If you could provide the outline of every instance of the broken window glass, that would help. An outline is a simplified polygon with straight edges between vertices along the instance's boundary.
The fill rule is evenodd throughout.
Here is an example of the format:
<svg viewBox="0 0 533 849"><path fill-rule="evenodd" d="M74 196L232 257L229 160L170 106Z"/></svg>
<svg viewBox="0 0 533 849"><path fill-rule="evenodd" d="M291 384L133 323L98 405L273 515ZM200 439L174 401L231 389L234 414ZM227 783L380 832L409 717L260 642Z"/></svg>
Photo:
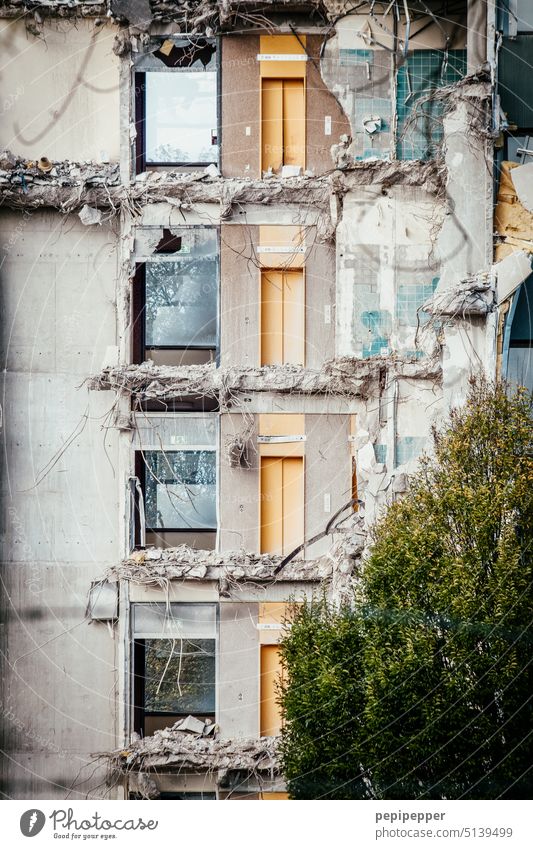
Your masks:
<svg viewBox="0 0 533 849"><path fill-rule="evenodd" d="M143 261L138 264L134 282L133 313L133 345L135 361L142 362L149 359L158 365L184 365L199 364L215 361L218 341L219 250L217 229L208 227L178 227L141 231L138 240Z"/></svg>
<svg viewBox="0 0 533 849"><path fill-rule="evenodd" d="M168 72L147 71L145 75L145 135L146 145L145 160L146 164L205 165L218 162L217 103L217 82L216 71L199 70L179 71L174 73Z"/></svg>
<svg viewBox="0 0 533 849"><path fill-rule="evenodd" d="M214 451L200 451L146 451L145 456L145 507L147 528L172 530L195 529L216 529L217 524L216 507L216 456Z"/></svg>
<svg viewBox="0 0 533 849"><path fill-rule="evenodd" d="M134 647L136 727L142 733L148 734L159 728L167 727L183 716L199 714L213 716L215 711L216 675L216 604L161 603L149 604L133 604L133 625Z"/></svg>
<svg viewBox="0 0 533 849"><path fill-rule="evenodd" d="M212 230L201 228L193 228L175 233L174 239L179 239L179 249L171 253L165 252L165 258L158 259L157 255L146 263L146 288L145 337L146 347L183 347L198 346L216 349L217 339L218 253L217 234Z"/></svg>
<svg viewBox="0 0 533 849"><path fill-rule="evenodd" d="M160 603L146 604L133 604L133 629L135 637L148 639L169 638L173 639L186 638L197 640L215 638L216 632L216 605L203 603L172 603L168 605Z"/></svg>
<svg viewBox="0 0 533 849"><path fill-rule="evenodd" d="M213 713L215 709L215 640L146 640L144 656L145 702L145 712L152 713L184 714Z"/></svg>

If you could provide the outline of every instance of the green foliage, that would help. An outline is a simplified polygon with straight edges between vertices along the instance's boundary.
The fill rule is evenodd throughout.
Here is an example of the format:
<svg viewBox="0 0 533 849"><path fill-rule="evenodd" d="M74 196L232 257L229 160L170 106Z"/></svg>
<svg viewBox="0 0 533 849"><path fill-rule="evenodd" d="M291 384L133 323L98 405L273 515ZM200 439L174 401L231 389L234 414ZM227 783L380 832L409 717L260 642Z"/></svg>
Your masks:
<svg viewBox="0 0 533 849"><path fill-rule="evenodd" d="M323 601L303 606L281 648L285 672L279 698L285 718L282 757L290 794L295 798L529 798L532 790L532 652L531 607L533 520L532 501L533 468L530 398L522 392L510 397L501 385L494 389L477 382L465 407L453 413L444 431L435 434L434 458L424 458L406 496L392 505L373 531L372 549L352 608L335 611Z"/></svg>

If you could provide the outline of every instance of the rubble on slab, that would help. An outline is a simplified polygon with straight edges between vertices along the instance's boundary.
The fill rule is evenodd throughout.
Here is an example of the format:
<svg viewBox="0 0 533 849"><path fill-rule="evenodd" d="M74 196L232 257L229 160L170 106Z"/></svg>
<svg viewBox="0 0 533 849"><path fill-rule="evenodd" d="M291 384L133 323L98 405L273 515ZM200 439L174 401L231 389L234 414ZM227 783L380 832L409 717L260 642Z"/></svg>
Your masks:
<svg viewBox="0 0 533 849"><path fill-rule="evenodd" d="M481 272L463 279L458 285L443 291L438 291L421 307L422 311L430 314L435 318L463 318L475 316L485 316L495 309L495 286L490 272Z"/></svg>
<svg viewBox="0 0 533 849"><path fill-rule="evenodd" d="M404 358L392 355L362 359L347 357L326 361L320 369L314 370L294 365L216 368L215 364L180 366L156 366L150 361L141 364L107 367L86 382L91 390L111 390L133 394L139 401L152 400L164 401L177 396L192 395L216 398L223 408L231 406L232 397L239 393L272 392L281 394L326 395L366 398L377 392L382 371L385 367L390 375L414 379L441 380L442 365L435 359Z"/></svg>
<svg viewBox="0 0 533 849"><path fill-rule="evenodd" d="M293 559L276 574L276 570L284 559L281 555L251 553L244 550L219 552L193 549L186 545L165 549L149 548L136 552L108 571L104 578L109 581L126 580L142 586L157 586L166 589L170 581L197 580L217 581L221 594L228 593L231 589L247 583L264 585L276 581L337 584L340 576L351 577L359 561L366 539L366 532L362 515L353 514L352 520L342 528L335 529L335 540L330 551L324 556L309 560Z"/></svg>
<svg viewBox="0 0 533 849"><path fill-rule="evenodd" d="M258 14L297 11L307 11L323 23L331 19L341 5L335 0L188 0L181 2L170 0L103 0L99 2L91 0L0 0L0 16L5 18L31 16L40 24L44 18L104 17L125 26L138 33L146 33L152 23L178 24L182 32L213 35L224 30L232 30L237 24L252 25Z"/></svg>
<svg viewBox="0 0 533 849"><path fill-rule="evenodd" d="M219 782L231 771L245 771L253 776L266 775L273 777L279 774L278 747L280 738L272 737L226 740L222 740L217 736L192 733L179 729L177 722L172 728L156 731L152 736L135 740L126 748L108 752L97 753L94 758L107 761L110 769L123 772L152 770L171 767L180 769L205 770L209 773L218 773Z"/></svg>
<svg viewBox="0 0 533 849"><path fill-rule="evenodd" d="M80 210L84 205L116 212L123 207L136 214L147 204L165 203L186 211L201 203L219 204L221 219L230 218L234 206L242 204L290 204L329 213L331 194L341 199L348 192L363 186L375 185L387 189L395 185L420 187L438 196L442 195L446 181L446 169L441 161L396 161L376 160L354 163L323 176L304 175L284 178L275 175L256 180L248 178L225 178L206 169L193 172L167 171L148 171L137 175L129 184L121 184L118 163L76 163L67 161L53 162L51 170L45 172L34 162L5 151L0 157L0 204L13 209L53 208L65 213Z"/></svg>

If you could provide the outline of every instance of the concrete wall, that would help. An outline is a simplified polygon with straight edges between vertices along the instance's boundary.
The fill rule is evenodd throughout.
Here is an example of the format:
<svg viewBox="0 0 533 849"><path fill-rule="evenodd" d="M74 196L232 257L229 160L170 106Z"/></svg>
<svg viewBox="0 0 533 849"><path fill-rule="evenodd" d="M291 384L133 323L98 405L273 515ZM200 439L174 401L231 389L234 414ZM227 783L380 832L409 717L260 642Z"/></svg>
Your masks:
<svg viewBox="0 0 533 849"><path fill-rule="evenodd" d="M259 36L247 35L245 36L227 36L222 39L221 65L222 97L221 103L222 125L221 169L224 176L230 177L247 176L256 178L259 174L260 144L260 103L259 64L256 58L259 51Z"/></svg>
<svg viewBox="0 0 533 849"><path fill-rule="evenodd" d="M324 530L329 520L352 496L351 489L351 457L349 440L350 426L350 417L346 415L305 415L306 437L305 488L305 534L307 539ZM310 558L320 556L331 547L331 539L325 538L312 546L306 546L305 557Z"/></svg>
<svg viewBox="0 0 533 849"><path fill-rule="evenodd" d="M383 191L378 187L369 187L350 192L344 200L343 217L337 231L337 354L367 357L393 351L414 352L417 327L417 309L431 296L438 281L439 273L435 257L435 236L446 210L433 196L420 189L398 187Z"/></svg>
<svg viewBox="0 0 533 849"><path fill-rule="evenodd" d="M254 366L259 364L260 352L260 341L258 333L260 317L260 282L261 266L268 267L269 254L257 254L260 238L259 227L254 225L222 224L221 229L220 356L222 366ZM305 323L306 342L305 347L306 367L319 368L324 361L335 356L335 250L332 246L316 241L316 228L310 227L305 230L305 253L304 257L306 318ZM276 210L264 217L276 223ZM279 258L286 263L288 255Z"/></svg>
<svg viewBox="0 0 533 849"><path fill-rule="evenodd" d="M259 475L259 455L254 441L256 416L243 417L239 414L222 414L220 420L219 509L220 532L219 537L219 550L237 550L241 548L256 552L259 548L259 510L260 506ZM227 454L227 445L245 430L247 426L252 426L251 449L248 455L251 468L230 467Z"/></svg>
<svg viewBox="0 0 533 849"><path fill-rule="evenodd" d="M259 650L258 633L256 627L258 612L258 604L223 602L220 606L220 643L219 666L219 716L221 736L226 739L259 736Z"/></svg>
<svg viewBox="0 0 533 849"><path fill-rule="evenodd" d="M0 149L7 148L34 161L44 156L51 160L68 159L72 161L119 159L119 59L111 51L116 30L111 26L95 27L92 21L79 20L74 28L70 22L53 22L44 24L39 38L29 34L22 19L2 22L0 34L0 53L3 59L0 75L1 101L6 104L0 125Z"/></svg>
<svg viewBox="0 0 533 849"><path fill-rule="evenodd" d="M222 152L221 169L224 176L258 178L260 174L260 146L261 142L260 109L260 69L258 59L260 41L259 36L228 36L223 38L221 69L222 91ZM306 62L306 167L316 175L325 173L333 167L329 148L339 140L340 135L350 132L350 124L340 104L322 79L319 58L322 36L307 36L307 52L310 60ZM326 135L325 116L330 119L331 129Z"/></svg>
<svg viewBox="0 0 533 849"><path fill-rule="evenodd" d="M0 217L0 245L4 246L1 280L3 411L1 490L3 599L6 660L2 678L2 712L7 720L4 743L3 790L15 798L64 798L71 787L73 799L98 786L102 776L88 765L89 753L112 747L117 741L114 697L116 684L115 649L105 625L89 624L85 617L88 588L118 557L117 531L118 497L116 432L101 429L113 400L107 393L88 393L82 384L86 376L100 367L106 347L115 343L115 235L107 228L87 229L74 217L35 212L28 216L4 213Z"/></svg>
<svg viewBox="0 0 533 849"><path fill-rule="evenodd" d="M260 271L258 266L259 260L256 252L259 238L259 227L251 225L229 225L221 225L221 280L220 303L220 357L222 366L239 365L258 365L260 348L257 330L259 325Z"/></svg>

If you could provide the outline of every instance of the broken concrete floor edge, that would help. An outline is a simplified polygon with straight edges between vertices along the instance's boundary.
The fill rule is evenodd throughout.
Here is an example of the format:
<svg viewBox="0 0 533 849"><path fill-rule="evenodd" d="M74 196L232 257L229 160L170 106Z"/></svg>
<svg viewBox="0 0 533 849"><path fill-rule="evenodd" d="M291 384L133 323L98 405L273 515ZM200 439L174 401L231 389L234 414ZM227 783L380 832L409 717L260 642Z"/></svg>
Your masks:
<svg viewBox="0 0 533 849"><path fill-rule="evenodd" d="M260 554L243 551L218 551L193 549L185 545L177 548L140 550L127 557L119 564L110 568L105 577L109 581L126 581L145 586L166 586L173 581L193 580L218 581L221 590L233 584L252 583L267 584L279 581L286 582L318 583L332 578L336 570L352 573L362 553L366 536L363 525L335 532L343 538L340 544L333 545L330 551L324 556L308 560L296 559L288 563L276 574L277 569L284 559L284 555Z"/></svg>
<svg viewBox="0 0 533 849"><path fill-rule="evenodd" d="M245 771L251 776L259 778L259 776L274 778L280 774L280 765L278 755L279 737L247 738L227 740L197 735L171 728L160 731L155 731L154 735L133 741L129 746L108 752L98 752L93 755L94 760L107 762L111 779L114 773L120 774L165 768L178 772L184 769L204 771L208 774L217 774L218 784L222 783L230 771Z"/></svg>
<svg viewBox="0 0 533 849"><path fill-rule="evenodd" d="M442 366L438 357L414 359L391 355L363 358L343 357L325 362L319 371L293 365L246 367L233 366L216 368L214 364L183 366L155 366L150 362L134 365L109 366L86 381L90 390L110 390L127 393L140 399L162 400L190 394L218 399L222 406L227 405L232 395L249 392L303 395L335 395L347 397L370 397L374 388L378 390L385 369L390 377L442 381Z"/></svg>
<svg viewBox="0 0 533 849"><path fill-rule="evenodd" d="M258 7L263 13L268 5L273 11L298 8L320 15L324 24L338 13L338 2L329 0L236 0L201 0L195 4L192 11L188 3L169 3L164 0L143 0L134 4L124 0L104 0L100 2L85 2L81 0L69 0L68 5L62 0L50 0L44 4L35 0L25 0L24 4L15 0L1 0L0 5L0 18L27 17L39 25L46 19L102 18L122 27L128 27L134 33L146 33L152 24L163 23L172 23L180 25L186 33L208 30L212 35L232 28L238 23L252 25L256 19L248 16Z"/></svg>
<svg viewBox="0 0 533 849"><path fill-rule="evenodd" d="M177 172L144 172L128 184L121 183L117 164L57 162L45 173L34 162L29 168L26 161L5 150L0 159L7 167L0 168L0 206L13 209L53 208L64 214L78 211L88 205L115 215L124 208L136 216L144 206L163 202L187 211L200 202L218 204L221 208L220 219L230 218L233 204L290 204L328 210L330 195L341 199L348 192L366 186L382 186L384 190L397 185L422 188L437 197L444 197L448 171L442 159L424 161L385 159L356 162L342 169L336 168L326 175L283 178L275 176L258 179L214 177L202 171L185 174Z"/></svg>

